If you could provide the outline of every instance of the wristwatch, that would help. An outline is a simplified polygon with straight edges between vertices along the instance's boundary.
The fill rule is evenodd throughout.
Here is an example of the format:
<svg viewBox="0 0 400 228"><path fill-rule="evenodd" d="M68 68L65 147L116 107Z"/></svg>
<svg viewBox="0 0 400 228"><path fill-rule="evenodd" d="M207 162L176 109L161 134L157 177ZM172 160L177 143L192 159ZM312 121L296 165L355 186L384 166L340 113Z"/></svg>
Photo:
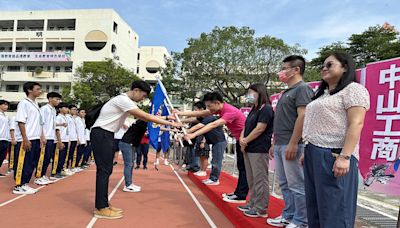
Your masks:
<svg viewBox="0 0 400 228"><path fill-rule="evenodd" d="M346 160L350 160L351 156L342 154L339 154L339 157L341 157L345 159Z"/></svg>

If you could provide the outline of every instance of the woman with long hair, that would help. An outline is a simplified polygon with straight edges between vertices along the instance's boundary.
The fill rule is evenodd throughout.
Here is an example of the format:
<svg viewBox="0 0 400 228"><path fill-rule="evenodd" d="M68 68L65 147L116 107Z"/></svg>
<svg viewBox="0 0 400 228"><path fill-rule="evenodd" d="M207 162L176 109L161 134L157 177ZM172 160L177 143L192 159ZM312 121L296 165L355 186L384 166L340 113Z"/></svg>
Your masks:
<svg viewBox="0 0 400 228"><path fill-rule="evenodd" d="M309 228L320 227L328 228L354 227L356 208L358 184L358 143L363 125L366 112L370 106L369 92L356 81L355 64L353 59L350 55L341 53L334 53L325 59L321 72L322 82L312 102L307 105L303 130L303 138L307 145L305 149L304 158L305 189L308 221Z"/></svg>

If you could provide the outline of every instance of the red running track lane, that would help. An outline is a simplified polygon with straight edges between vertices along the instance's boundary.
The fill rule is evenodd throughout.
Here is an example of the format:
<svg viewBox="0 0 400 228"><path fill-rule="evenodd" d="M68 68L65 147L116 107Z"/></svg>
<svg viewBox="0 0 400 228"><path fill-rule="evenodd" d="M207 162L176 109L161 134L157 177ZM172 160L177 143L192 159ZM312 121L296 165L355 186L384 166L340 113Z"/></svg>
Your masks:
<svg viewBox="0 0 400 228"><path fill-rule="evenodd" d="M155 170L153 165L154 155L150 153L148 170L134 170L134 183L142 187L142 192L136 193L127 193L122 191L124 181L117 189L116 186L123 178L123 165L121 160L114 168L112 176L110 177L109 194L116 188L115 194L110 201L114 206L124 209L124 218L113 220L96 219L93 227L201 227L211 227L171 168L170 166L159 165L159 171ZM0 179L0 215L1 227L85 227L93 220L95 181L95 164L84 171L62 180L54 184L44 187L34 195L22 196L11 194L14 183L11 175ZM217 227L234 227L231 223L207 197L193 184L185 173L179 171L180 176ZM4 173L6 164L4 164L0 171ZM31 183L31 187L38 187Z"/></svg>

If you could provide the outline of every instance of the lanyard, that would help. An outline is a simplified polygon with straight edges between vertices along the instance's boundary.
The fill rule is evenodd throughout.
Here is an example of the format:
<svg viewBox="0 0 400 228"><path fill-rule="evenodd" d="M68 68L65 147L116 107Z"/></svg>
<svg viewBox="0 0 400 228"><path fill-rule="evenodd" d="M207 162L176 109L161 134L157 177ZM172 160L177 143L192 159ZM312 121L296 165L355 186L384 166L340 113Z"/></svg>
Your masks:
<svg viewBox="0 0 400 228"><path fill-rule="evenodd" d="M30 99L26 98L26 100L32 104L38 112L39 113L40 121L40 125L42 126L44 125L44 121L41 113L39 108L37 104L36 104L32 101Z"/></svg>

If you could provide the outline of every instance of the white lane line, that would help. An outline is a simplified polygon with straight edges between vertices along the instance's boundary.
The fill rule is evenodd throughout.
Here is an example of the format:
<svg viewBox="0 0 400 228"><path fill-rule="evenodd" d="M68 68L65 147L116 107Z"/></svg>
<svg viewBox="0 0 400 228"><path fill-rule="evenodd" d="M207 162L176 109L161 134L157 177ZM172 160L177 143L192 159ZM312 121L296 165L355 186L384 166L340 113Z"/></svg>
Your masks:
<svg viewBox="0 0 400 228"><path fill-rule="evenodd" d="M26 194L22 194L24 195L20 195L14 198L0 204L0 207L2 207L13 202L26 196L28 195ZM47 186L42 186L38 188L35 190L39 190ZM33 194L31 195L36 195L34 194Z"/></svg>
<svg viewBox="0 0 400 228"><path fill-rule="evenodd" d="M207 221L209 223L210 227L215 228L217 227L210 217L201 205L200 203L188 187L180 176L176 171L172 165L170 163L170 166L173 171L180 181L188 193L190 195L192 199Z"/></svg>
<svg viewBox="0 0 400 228"><path fill-rule="evenodd" d="M123 182L124 181L124 177L122 177L118 183L114 188L110 194L109 193L108 200L110 201L111 199L114 195L119 187ZM90 221L86 227L87 228L92 228L95 223L96 223L97 219L96 217L93 217Z"/></svg>
<svg viewBox="0 0 400 228"><path fill-rule="evenodd" d="M370 207L363 205L359 203L357 203L357 205L365 209L375 212L391 219L396 220L397 220L397 217L390 215L386 213L382 212Z"/></svg>

